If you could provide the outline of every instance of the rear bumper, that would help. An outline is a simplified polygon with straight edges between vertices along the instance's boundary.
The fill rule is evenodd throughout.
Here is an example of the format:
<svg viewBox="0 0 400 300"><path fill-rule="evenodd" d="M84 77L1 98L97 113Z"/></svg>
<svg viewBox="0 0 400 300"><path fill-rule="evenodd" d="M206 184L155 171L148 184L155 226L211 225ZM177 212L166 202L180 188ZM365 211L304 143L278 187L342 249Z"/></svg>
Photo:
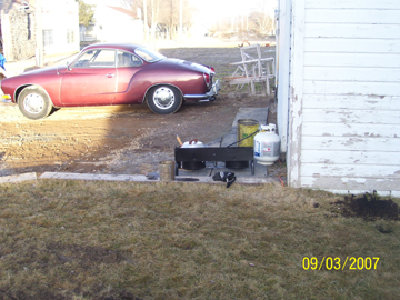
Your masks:
<svg viewBox="0 0 400 300"><path fill-rule="evenodd" d="M204 94L185 94L183 95L184 99L191 100L210 101L215 100L221 87L220 81L218 80L217 80L213 83L212 87L209 92L208 92Z"/></svg>

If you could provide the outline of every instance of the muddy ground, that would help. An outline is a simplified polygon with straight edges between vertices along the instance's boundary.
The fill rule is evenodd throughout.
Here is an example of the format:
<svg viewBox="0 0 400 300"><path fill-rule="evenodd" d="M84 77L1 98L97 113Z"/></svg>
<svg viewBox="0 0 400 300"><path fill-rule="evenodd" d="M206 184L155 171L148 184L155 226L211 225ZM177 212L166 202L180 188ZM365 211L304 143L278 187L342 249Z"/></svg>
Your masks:
<svg viewBox="0 0 400 300"><path fill-rule="evenodd" d="M226 79L233 70L229 62L240 61L239 48L181 48L160 50L165 56L189 60L214 66L219 77L223 82L223 88L217 101L212 102L185 104L179 112L171 115L157 115L149 111L146 105L81 108L65 108L54 112L46 119L35 121L24 118L15 105L0 103L1 126L0 137L0 175L31 171L41 172L49 171L96 172L113 173L137 173L146 174L152 171L157 171L159 161L173 158L173 148L178 145L176 135L180 136L183 141L197 138L207 143L217 139L230 130L232 122L240 107L265 107L272 101L272 97L252 97L247 94L247 89L238 91L233 87L229 86Z"/></svg>

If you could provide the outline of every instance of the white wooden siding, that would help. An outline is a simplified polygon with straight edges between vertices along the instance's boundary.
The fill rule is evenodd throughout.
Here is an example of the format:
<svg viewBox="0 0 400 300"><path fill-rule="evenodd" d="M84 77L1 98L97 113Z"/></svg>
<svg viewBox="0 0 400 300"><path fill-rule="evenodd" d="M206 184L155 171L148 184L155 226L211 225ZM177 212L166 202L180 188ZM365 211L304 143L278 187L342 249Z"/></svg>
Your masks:
<svg viewBox="0 0 400 300"><path fill-rule="evenodd" d="M304 50L306 53L315 52L315 53L328 52L332 51L333 48L336 53L380 53L384 54L391 53L400 53L400 42L396 39L390 39L368 38L349 39L335 38L323 38L321 37L317 39L311 37L309 38L305 37Z"/></svg>
<svg viewBox="0 0 400 300"><path fill-rule="evenodd" d="M396 39L400 39L400 24L364 24L356 23L358 24L326 23L305 23L305 37L312 38L337 38L360 39L372 38L391 39L395 38Z"/></svg>
<svg viewBox="0 0 400 300"><path fill-rule="evenodd" d="M336 9L332 8L326 9L319 9L307 8L305 11L305 18L307 22L316 23L334 23L355 24L359 23L364 24L370 24L374 23L379 24L397 24L400 17L400 10L375 9L372 11L369 9L357 10L356 14L354 13L354 9L348 9L340 8Z"/></svg>
<svg viewBox="0 0 400 300"><path fill-rule="evenodd" d="M310 9L312 8L317 9L330 9L334 10L339 9L355 9L357 14L359 10L368 9L380 10L395 9L399 9L399 4L397 0L347 0L299 0L305 2L304 7Z"/></svg>
<svg viewBox="0 0 400 300"><path fill-rule="evenodd" d="M291 151L288 155L289 180L292 187L308 187L346 192L369 191L376 189L384 193L400 196L400 0L323 0L293 0L292 21L292 42L290 118L291 122L290 133Z"/></svg>
<svg viewBox="0 0 400 300"><path fill-rule="evenodd" d="M291 31L291 0L280 0L279 5L279 25L277 29L277 82L279 82L278 99L285 99L285 101L278 101L277 117L278 121L278 129L281 141L281 152L288 152L288 142L289 126L288 122L289 118L289 81L290 77L288 71L290 67L290 63Z"/></svg>
<svg viewBox="0 0 400 300"><path fill-rule="evenodd" d="M355 67L364 68L368 67L379 68L400 68L400 54L394 53L379 54L375 53L353 53L349 52L345 53L329 52L305 52L304 55L304 64L307 66L336 67Z"/></svg>
<svg viewBox="0 0 400 300"><path fill-rule="evenodd" d="M363 82L394 82L398 83L400 80L400 68L384 68L362 67L349 67L345 68L331 67L315 67L317 66L310 67L304 66L304 80L314 81L317 77L326 81L340 81Z"/></svg>

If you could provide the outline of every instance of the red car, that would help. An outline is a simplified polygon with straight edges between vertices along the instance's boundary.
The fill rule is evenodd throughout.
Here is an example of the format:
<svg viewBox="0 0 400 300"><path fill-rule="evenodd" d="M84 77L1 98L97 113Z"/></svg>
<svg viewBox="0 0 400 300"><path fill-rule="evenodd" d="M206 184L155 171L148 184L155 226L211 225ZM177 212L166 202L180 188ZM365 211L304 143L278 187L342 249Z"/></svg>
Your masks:
<svg viewBox="0 0 400 300"><path fill-rule="evenodd" d="M41 69L23 73L18 76L5 79L1 81L1 89L4 94L3 98L7 98L18 105L23 115L31 119L38 119L47 117L53 108L126 104L147 102L148 106L153 112L163 114L173 113L179 110L183 101L214 100L220 87L218 80L213 83L214 69L204 65L176 59L168 59L159 54L137 45L129 44L94 44L83 49L74 61L67 66Z"/></svg>

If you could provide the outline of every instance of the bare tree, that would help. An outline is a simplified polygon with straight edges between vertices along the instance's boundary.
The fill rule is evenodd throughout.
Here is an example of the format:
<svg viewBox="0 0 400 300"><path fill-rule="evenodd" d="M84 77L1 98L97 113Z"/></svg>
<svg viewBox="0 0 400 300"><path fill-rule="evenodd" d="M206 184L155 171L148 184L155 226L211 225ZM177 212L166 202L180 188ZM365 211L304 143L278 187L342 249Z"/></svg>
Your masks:
<svg viewBox="0 0 400 300"><path fill-rule="evenodd" d="M212 27L211 31L216 34L226 37L231 37L232 35L239 34L243 38L251 33L261 37L268 35L274 32L275 26L274 19L269 14L258 11L253 11L248 14L244 15L231 16L230 18L221 19Z"/></svg>
<svg viewBox="0 0 400 300"><path fill-rule="evenodd" d="M143 0L143 22L144 34L146 40L148 37L148 23L147 6L147 0Z"/></svg>
<svg viewBox="0 0 400 300"><path fill-rule="evenodd" d="M160 22L166 25L170 38L174 38L180 28L189 28L191 25L191 12L192 10L188 1L186 0L164 0L160 8L161 12Z"/></svg>
<svg viewBox="0 0 400 300"><path fill-rule="evenodd" d="M260 33L269 33L273 31L274 29L274 21L272 17L263 13L259 12L252 12L249 17L249 29Z"/></svg>
<svg viewBox="0 0 400 300"><path fill-rule="evenodd" d="M144 25L145 35L148 36L148 28L150 28L150 35L152 38L156 37L157 27L165 28L167 31L168 38L173 38L180 28L187 27L191 25L190 19L191 17L189 4L188 0L144 0L140 1L136 0L124 0L125 4L129 5L130 8L134 10L140 9L142 12L142 18Z"/></svg>
<svg viewBox="0 0 400 300"><path fill-rule="evenodd" d="M151 17L150 21L151 25L150 24L151 32L151 37L153 40L156 36L157 27L159 22L159 17L160 5L159 7L160 0L151 0L151 6L150 4L151 10Z"/></svg>

